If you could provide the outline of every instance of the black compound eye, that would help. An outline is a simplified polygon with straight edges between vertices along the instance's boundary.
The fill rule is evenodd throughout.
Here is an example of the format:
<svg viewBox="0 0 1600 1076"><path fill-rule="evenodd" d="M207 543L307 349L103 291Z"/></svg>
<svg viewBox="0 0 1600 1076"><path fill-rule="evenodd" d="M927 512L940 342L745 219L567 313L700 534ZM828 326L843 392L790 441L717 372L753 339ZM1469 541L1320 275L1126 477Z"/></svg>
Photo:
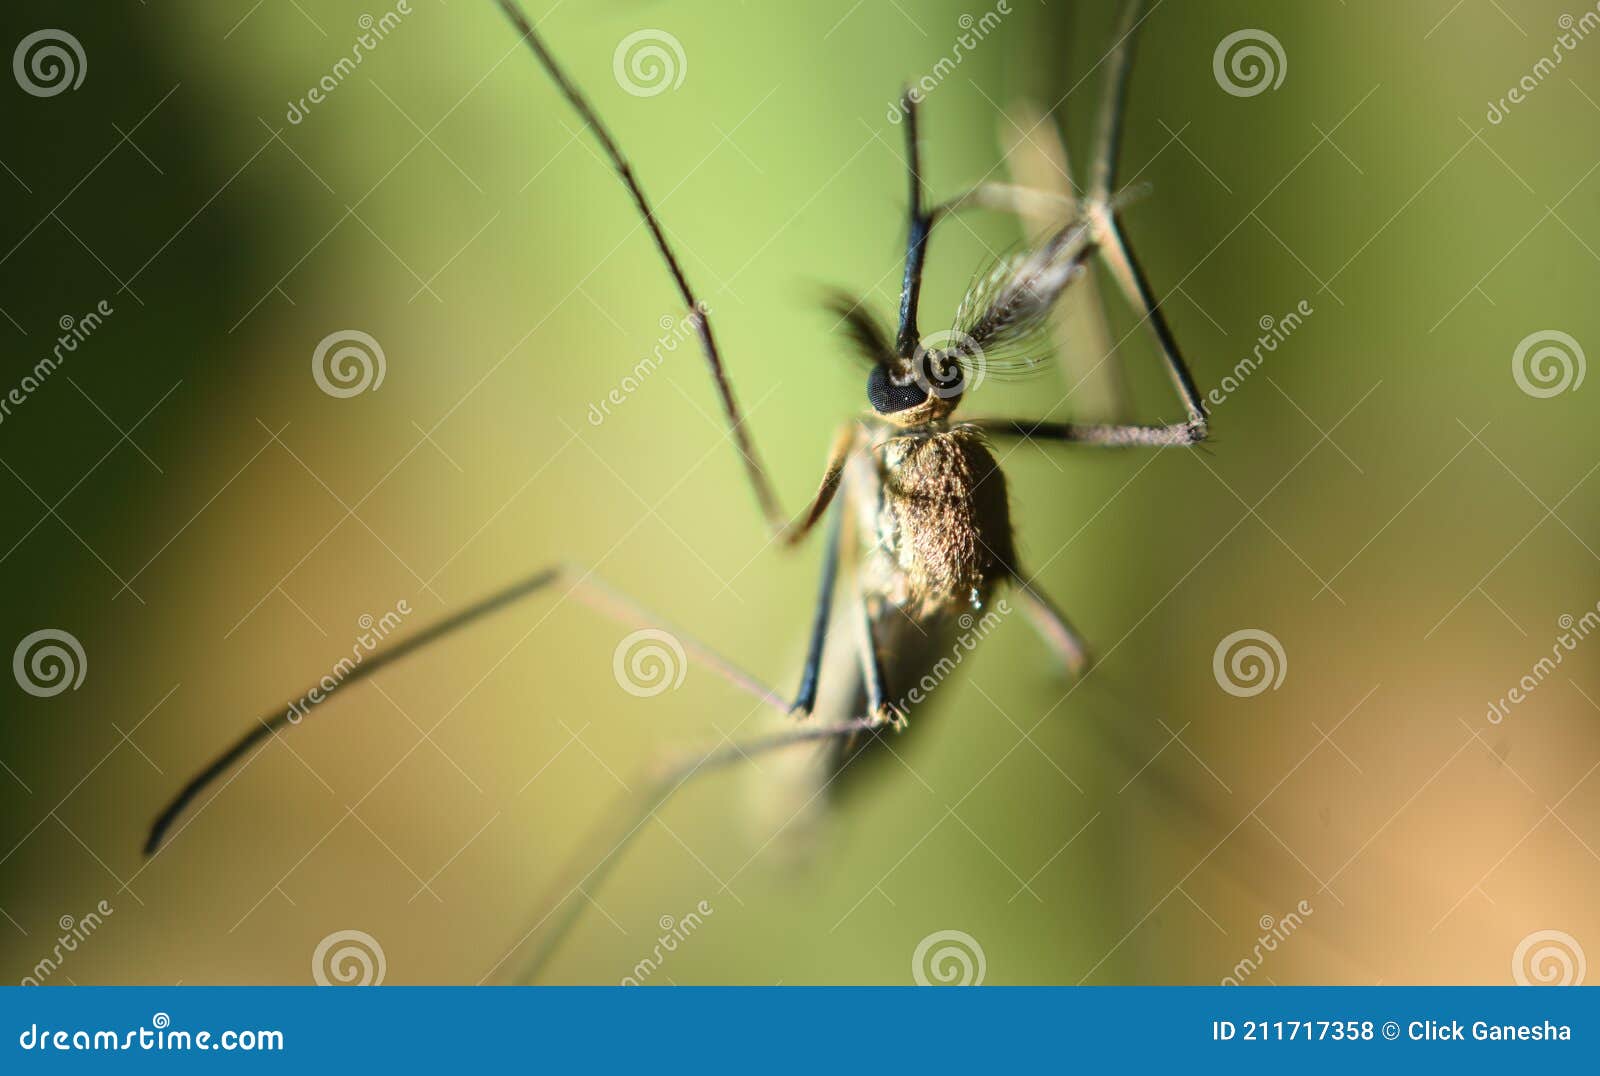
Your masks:
<svg viewBox="0 0 1600 1076"><path fill-rule="evenodd" d="M880 365L873 368L868 377L867 394L869 402L876 412L883 414L894 414L920 405L928 399L928 390L914 378L905 377L903 385L899 376L892 376L888 368Z"/></svg>

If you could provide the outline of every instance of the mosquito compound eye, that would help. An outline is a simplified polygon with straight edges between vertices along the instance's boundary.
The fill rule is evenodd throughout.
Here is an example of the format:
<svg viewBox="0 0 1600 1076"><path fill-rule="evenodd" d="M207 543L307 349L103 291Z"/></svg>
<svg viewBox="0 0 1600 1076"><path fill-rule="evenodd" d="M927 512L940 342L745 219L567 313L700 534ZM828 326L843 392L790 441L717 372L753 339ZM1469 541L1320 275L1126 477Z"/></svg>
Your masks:
<svg viewBox="0 0 1600 1076"><path fill-rule="evenodd" d="M916 379L907 375L893 372L882 366L875 366L869 374L867 385L868 401L877 413L886 415L904 411L922 404L928 399L928 390Z"/></svg>

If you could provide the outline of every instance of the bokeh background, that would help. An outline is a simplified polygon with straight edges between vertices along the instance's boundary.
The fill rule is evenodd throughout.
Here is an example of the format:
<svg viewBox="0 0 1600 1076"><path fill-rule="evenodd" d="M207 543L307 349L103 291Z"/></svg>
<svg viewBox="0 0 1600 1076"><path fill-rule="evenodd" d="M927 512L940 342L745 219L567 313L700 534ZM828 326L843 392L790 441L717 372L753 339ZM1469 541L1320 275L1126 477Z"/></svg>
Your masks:
<svg viewBox="0 0 1600 1076"><path fill-rule="evenodd" d="M301 123L285 115L388 7L345 0L88 5L21 0L0 14L7 53L39 28L67 30L84 50L82 85L42 98L6 79L0 148L0 387L9 390L52 350L60 321L108 303L115 313L0 425L0 575L4 652L46 627L79 639L88 669L80 688L38 698L9 676L0 691L0 972L18 982L102 899L115 911L47 977L51 983L309 983L318 942L345 929L376 939L389 983L497 981L530 952L551 886L588 828L656 753L770 728L745 696L696 666L675 691L640 699L618 688L612 654L627 630L560 592L536 598L375 677L267 747L152 861L139 855L148 821L196 767L347 654L368 617L408 604L406 631L549 561L574 560L785 693L797 674L819 552L769 549L699 359L681 349L596 427L587 415L653 347L678 303L620 187L488 0L422 0ZM1128 226L1204 388L1220 385L1273 320L1304 302L1315 312L1214 410L1215 441L1202 451L1103 453L1022 446L1004 452L1024 557L1101 653L1090 679L1073 688L1020 618L993 633L844 814L799 850L761 801L785 767L708 778L663 810L602 887L550 971L551 981L617 983L654 950L662 918L715 909L649 982L909 983L918 942L939 930L971 935L990 983L1196 982L1304 983L1509 983L1523 940L1549 930L1575 979L1582 947L1600 955L1600 640L1586 638L1498 724L1487 713L1600 597L1600 440L1588 381L1543 398L1519 389L1512 358L1528 335L1551 329L1600 347L1600 41L1585 38L1538 76L1575 4L1161 2L1143 24L1129 111L1124 176L1150 186ZM791 510L810 494L835 426L863 406L862 381L817 300L833 284L892 308L904 238L901 133L885 115L901 84L931 72L985 5L936 0L809 0L805 4L529 0L542 31L617 130L710 305L754 435ZM1013 0L997 28L927 95L927 177L937 197L998 177L1012 109L1030 100L1084 153L1114 19L1111 3ZM971 413L1090 414L1105 370L1121 368L1141 418L1181 417L1135 316L1113 299L1105 328L1119 353L1078 391L1072 366L973 394ZM935 235L924 323L936 329L976 268L1020 239L1015 222L977 213ZM385 355L381 388L336 399L311 376L318 341L347 328L370 333ZM667 31L683 48L681 84L651 97L628 93L612 72L618 43L641 28ZM1282 683L1247 698L1224 691L1212 667L1219 642L1246 629L1280 642ZM1249 28L1281 44L1281 82L1245 97L1226 92L1212 68L1219 42ZM1487 109L1527 75L1534 89L1493 124ZM1286 941L1259 946L1303 902L1311 909Z"/></svg>

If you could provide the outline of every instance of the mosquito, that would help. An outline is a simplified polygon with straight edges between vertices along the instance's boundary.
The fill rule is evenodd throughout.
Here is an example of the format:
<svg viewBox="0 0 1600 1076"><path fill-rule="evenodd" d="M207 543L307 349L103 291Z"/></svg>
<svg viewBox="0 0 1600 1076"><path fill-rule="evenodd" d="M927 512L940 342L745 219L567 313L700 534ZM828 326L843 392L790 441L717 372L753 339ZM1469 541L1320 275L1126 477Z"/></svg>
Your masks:
<svg viewBox="0 0 1600 1076"><path fill-rule="evenodd" d="M1003 589L1015 595L1066 671L1081 677L1090 662L1085 639L1018 562L1005 478L989 445L1003 439L1106 447L1195 445L1209 434L1203 401L1150 283L1120 226L1126 199L1116 188L1122 121L1142 0L1125 0L1119 15L1094 137L1091 180L1081 200L987 180L942 203L928 201L922 172L918 101L908 91L901 100L909 183L909 227L897 323L893 333L859 301L840 294L828 302L856 355L865 362L867 410L839 429L811 504L798 516L785 515L749 433L709 320L649 200L609 129L554 56L516 0L496 0L549 78L591 132L624 186L688 313L756 503L775 544L793 548L826 521L818 594L798 689L792 698L778 694L692 639L681 639L687 653L796 723L764 736L691 755L656 768L602 828L573 869L576 881L517 944L544 930L522 978L535 979L578 919L587 893L600 883L647 820L690 780L787 748L822 745L812 800L835 793L844 774L909 726L908 688L927 675L964 619L984 610ZM1075 423L1016 418L954 418L965 391L984 374L1035 369L1052 353L1048 322L1057 300L1097 257L1153 337L1187 415L1171 424ZM938 222L957 213L990 208L1027 218L1044 200L1068 203L1063 223L978 275L956 310L953 330L923 338L919 328L919 302L931 233ZM371 656L315 704L460 629L558 583L623 622L659 627L662 622L574 567L547 567ZM277 710L261 719L181 790L154 822L144 849L154 856L195 801L289 723L289 716ZM839 589L838 612L854 622L851 634L829 633Z"/></svg>

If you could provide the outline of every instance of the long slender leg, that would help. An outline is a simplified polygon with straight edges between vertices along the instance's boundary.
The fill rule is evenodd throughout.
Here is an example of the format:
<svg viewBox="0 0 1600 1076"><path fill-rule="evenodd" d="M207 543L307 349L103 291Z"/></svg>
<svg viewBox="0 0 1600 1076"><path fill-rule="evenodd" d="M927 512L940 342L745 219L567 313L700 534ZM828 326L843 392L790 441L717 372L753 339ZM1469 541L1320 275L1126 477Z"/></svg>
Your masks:
<svg viewBox="0 0 1600 1076"><path fill-rule="evenodd" d="M1114 42L1107 66L1106 80L1101 100L1093 150L1089 201L1107 201L1115 188L1120 153L1127 94L1137 31L1142 21L1143 0L1124 0L1114 31Z"/></svg>
<svg viewBox="0 0 1600 1076"><path fill-rule="evenodd" d="M875 609L856 586L856 603L861 629L860 643L861 651L860 659L864 681L866 687L871 718L877 725L891 725L898 730L904 728L906 719L902 708L889 698L887 679L884 668L882 654L877 636Z"/></svg>
<svg viewBox="0 0 1600 1076"><path fill-rule="evenodd" d="M1205 440L1206 430L1192 422L1153 426L1109 424L1082 424L1051 422L1028 419L982 418L973 420L973 424L992 436L1064 442L1109 447L1149 446L1154 447L1186 446Z"/></svg>
<svg viewBox="0 0 1600 1076"><path fill-rule="evenodd" d="M688 781L760 755L797 745L859 735L882 735L883 729L871 720L859 719L832 725L801 727L740 744L732 744L661 767L642 783L639 791L623 798L590 836L563 881L553 890L557 897L549 903L550 909L521 939L518 945L543 928L543 935L516 980L524 983L536 980L580 917L591 889L599 885L619 861L624 850L661 807ZM582 868L597 847L604 852L588 869Z"/></svg>
<svg viewBox="0 0 1600 1076"><path fill-rule="evenodd" d="M1051 316L1051 332L1061 368L1071 386L1080 419L1091 421L1125 421L1130 412L1130 390L1123 361L1101 359L1114 353L1113 342L1100 282L1095 273L1086 273L1063 294ZM1050 210L1035 200L1018 209L1031 242L1036 244L1058 226L1063 218L1081 213L1070 153L1054 119L1030 102L1021 101L1009 108L1001 127L1002 153L1012 182L1048 193L1068 202L1072 208Z"/></svg>
<svg viewBox="0 0 1600 1076"><path fill-rule="evenodd" d="M576 568L555 565L539 571L419 631L416 635L373 653L328 689L317 683L300 696L307 704L299 709L277 709L259 718L255 725L186 784L154 821L143 851L148 856L159 850L178 820L202 792L238 766L255 749L289 725L297 723L336 694L450 634L564 579L571 584L572 592L588 604L623 622L659 627L661 621ZM788 702L749 674L686 635L673 633L686 652L741 689L785 715L791 710Z"/></svg>
<svg viewBox="0 0 1600 1076"><path fill-rule="evenodd" d="M1142 312L1157 341L1173 383L1188 412L1187 422L1158 425L1134 424L1080 424L1005 418L979 419L977 425L995 435L1104 446L1183 446L1203 441L1209 433L1204 403L1169 325L1120 227L1120 210L1127 196L1111 193L1116 176L1134 42L1142 8L1141 0L1127 0L1120 16L1101 109L1090 194L1085 207L1096 253L1102 257L1129 303Z"/></svg>
<svg viewBox="0 0 1600 1076"><path fill-rule="evenodd" d="M1109 64L1096 139L1089 205L1101 254L1128 302L1143 312L1160 348L1174 384L1202 440L1206 429L1206 412L1202 397L1146 275L1127 242L1113 193L1118 171L1134 45L1141 20L1142 0L1126 0L1116 28L1117 39Z"/></svg>
<svg viewBox="0 0 1600 1076"><path fill-rule="evenodd" d="M816 703L824 648L838 571L843 522L848 506L840 503L836 508L830 525L825 548L816 609L814 614L808 651L799 686L792 708L794 712L807 715L812 713Z"/></svg>
<svg viewBox="0 0 1600 1076"><path fill-rule="evenodd" d="M781 531L786 521L767 474L747 430L744 415L736 399L720 355L704 305L697 298L649 202L620 148L583 93L555 60L517 0L498 0L499 4L564 97L590 128L631 196L635 206L691 315L724 409L725 418L768 527L774 533Z"/></svg>
<svg viewBox="0 0 1600 1076"><path fill-rule="evenodd" d="M930 211L935 220L971 209L983 209L1015 214L1033 221L1043 218L1056 223L1078 216L1079 203L1076 199L1054 192L1014 183L991 182L982 183L940 204Z"/></svg>
<svg viewBox="0 0 1600 1076"><path fill-rule="evenodd" d="M852 422L841 426L832 445L826 467L817 492L805 515L787 527L780 537L788 545L796 545L804 538L820 519L832 502L837 492L851 453L861 435L861 427L857 422Z"/></svg>
<svg viewBox="0 0 1600 1076"><path fill-rule="evenodd" d="M929 237L933 223L933 214L925 209L920 147L918 132L918 114L916 102L907 94L902 98L901 107L904 114L909 178L909 218L908 243L897 338L897 346L902 356L911 357L921 342L918 327L918 307Z"/></svg>
<svg viewBox="0 0 1600 1076"><path fill-rule="evenodd" d="M1068 619L1035 584L1017 575L1014 580L1016 591L1030 620L1046 641L1058 654L1074 677L1082 675L1090 664L1090 657L1086 641Z"/></svg>

